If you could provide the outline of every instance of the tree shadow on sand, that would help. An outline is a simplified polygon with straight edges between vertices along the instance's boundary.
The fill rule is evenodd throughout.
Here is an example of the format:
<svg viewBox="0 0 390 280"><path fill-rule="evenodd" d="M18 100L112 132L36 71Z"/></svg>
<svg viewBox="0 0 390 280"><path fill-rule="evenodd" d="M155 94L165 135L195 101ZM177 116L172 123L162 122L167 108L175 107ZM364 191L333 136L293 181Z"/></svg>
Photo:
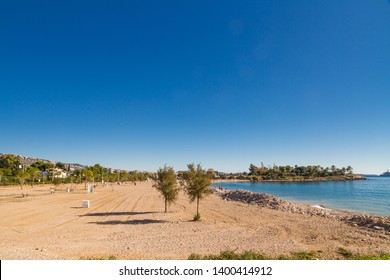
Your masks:
<svg viewBox="0 0 390 280"><path fill-rule="evenodd" d="M90 222L90 224L107 225L116 225L120 224L137 225L154 224L161 223L165 223L165 221L149 219L138 219L136 220L130 220L124 221L116 220L108 221L94 222Z"/></svg>
<svg viewBox="0 0 390 280"><path fill-rule="evenodd" d="M99 212L97 213L89 213L82 215L80 215L80 217L89 216L120 216L124 215L125 216L136 215L149 214L153 214L158 212Z"/></svg>

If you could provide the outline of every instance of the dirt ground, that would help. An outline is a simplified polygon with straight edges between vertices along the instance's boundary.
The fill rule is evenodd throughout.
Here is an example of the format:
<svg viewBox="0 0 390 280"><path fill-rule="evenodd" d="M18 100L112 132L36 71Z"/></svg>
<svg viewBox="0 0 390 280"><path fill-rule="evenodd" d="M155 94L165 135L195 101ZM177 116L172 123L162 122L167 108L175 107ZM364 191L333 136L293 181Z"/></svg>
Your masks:
<svg viewBox="0 0 390 280"><path fill-rule="evenodd" d="M143 183L107 186L98 186L93 193L87 193L83 185L79 185L69 193L65 191L66 186L57 187L55 194L50 194L50 186L25 186L22 191L19 187L0 187L0 259L23 259L28 260L57 259L106 258L113 256L117 259L187 259L191 253L204 254L216 254L225 249L240 251L251 250L271 256L287 255L296 252L315 252L321 259L333 259L342 258L336 251L341 247L358 254L390 253L390 236L384 233L353 227L340 222L324 218L283 212L244 204L239 202L225 201L212 194L200 202L201 222L192 222L196 209L195 203L190 204L183 191L178 201L170 206L168 213L164 213L164 203L159 193L152 187L152 183ZM82 208L82 200L90 200L90 208ZM28 192L28 196L22 197L22 193Z"/></svg>

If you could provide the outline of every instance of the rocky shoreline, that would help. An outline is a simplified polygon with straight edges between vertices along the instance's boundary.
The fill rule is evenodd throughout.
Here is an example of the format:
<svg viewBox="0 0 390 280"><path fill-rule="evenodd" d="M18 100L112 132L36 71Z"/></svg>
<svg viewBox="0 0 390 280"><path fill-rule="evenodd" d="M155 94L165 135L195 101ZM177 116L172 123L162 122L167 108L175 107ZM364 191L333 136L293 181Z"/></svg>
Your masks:
<svg viewBox="0 0 390 280"><path fill-rule="evenodd" d="M252 205L291 213L295 213L312 216L319 216L328 219L341 221L351 226L363 228L376 231L381 231L390 235L390 217L386 216L380 216L356 213L347 211L327 209L323 206L312 206L300 204L294 204L281 199L269 194L263 193L258 193L240 189L236 190L228 190L220 187L212 188L212 192L223 200L232 201L237 201Z"/></svg>

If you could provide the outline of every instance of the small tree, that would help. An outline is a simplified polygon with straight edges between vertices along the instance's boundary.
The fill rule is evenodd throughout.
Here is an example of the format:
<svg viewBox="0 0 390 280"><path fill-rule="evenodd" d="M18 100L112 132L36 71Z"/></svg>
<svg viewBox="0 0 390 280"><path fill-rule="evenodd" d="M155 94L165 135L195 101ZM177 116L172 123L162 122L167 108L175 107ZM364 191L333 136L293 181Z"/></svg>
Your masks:
<svg viewBox="0 0 390 280"><path fill-rule="evenodd" d="M4 172L0 167L0 185L2 181L2 179L4 176Z"/></svg>
<svg viewBox="0 0 390 280"><path fill-rule="evenodd" d="M91 170L85 169L84 170L83 168L82 173L81 173L85 180L85 190L87 187L87 182L89 182L94 178L94 174Z"/></svg>
<svg viewBox="0 0 390 280"><path fill-rule="evenodd" d="M210 167L207 171L207 175L208 175L210 179L214 179L216 175L214 170L211 168Z"/></svg>
<svg viewBox="0 0 390 280"><path fill-rule="evenodd" d="M32 187L34 186L36 179L40 178L41 172L38 168L33 167L29 166L31 167L28 167L27 171L29 174L29 176L32 181Z"/></svg>
<svg viewBox="0 0 390 280"><path fill-rule="evenodd" d="M64 163L60 162L57 162L55 165L55 167L60 169L65 170L65 168L66 168Z"/></svg>
<svg viewBox="0 0 390 280"><path fill-rule="evenodd" d="M165 213L167 213L168 205L177 200L179 191L179 187L177 183L176 176L174 169L171 167L167 167L165 164L164 168L160 168L157 172L157 177L153 186L154 187L161 193L164 198L165 204Z"/></svg>
<svg viewBox="0 0 390 280"><path fill-rule="evenodd" d="M23 186L25 182L29 177L29 174L26 172L25 172L21 169L16 172L15 177L21 188L22 190L23 188Z"/></svg>
<svg viewBox="0 0 390 280"><path fill-rule="evenodd" d="M57 177L54 177L53 181L54 189L55 191L57 187L62 183L62 179Z"/></svg>
<svg viewBox="0 0 390 280"><path fill-rule="evenodd" d="M188 171L184 175L184 179L183 183L188 196L189 196L190 202L194 202L196 199L197 207L196 214L194 220L200 220L199 207L199 201L211 193L210 186L212 182L209 176L205 170L204 171L199 163L196 167L193 163L187 165Z"/></svg>

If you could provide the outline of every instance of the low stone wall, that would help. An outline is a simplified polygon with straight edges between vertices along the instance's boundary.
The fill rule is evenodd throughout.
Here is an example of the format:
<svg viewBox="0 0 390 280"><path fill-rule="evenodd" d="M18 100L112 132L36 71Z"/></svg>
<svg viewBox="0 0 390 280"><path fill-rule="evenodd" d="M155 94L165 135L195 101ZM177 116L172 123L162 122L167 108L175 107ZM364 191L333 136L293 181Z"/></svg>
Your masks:
<svg viewBox="0 0 390 280"><path fill-rule="evenodd" d="M212 192L224 200L237 201L243 202L248 204L292 213L296 213L313 216L319 216L330 219L342 221L352 226L366 228L377 231L382 231L390 235L390 217L361 214L345 211L328 209L322 206L318 207L315 207L307 205L294 204L265 193L257 193L245 190L237 189L239 190L229 190L219 187L217 188L212 188Z"/></svg>

